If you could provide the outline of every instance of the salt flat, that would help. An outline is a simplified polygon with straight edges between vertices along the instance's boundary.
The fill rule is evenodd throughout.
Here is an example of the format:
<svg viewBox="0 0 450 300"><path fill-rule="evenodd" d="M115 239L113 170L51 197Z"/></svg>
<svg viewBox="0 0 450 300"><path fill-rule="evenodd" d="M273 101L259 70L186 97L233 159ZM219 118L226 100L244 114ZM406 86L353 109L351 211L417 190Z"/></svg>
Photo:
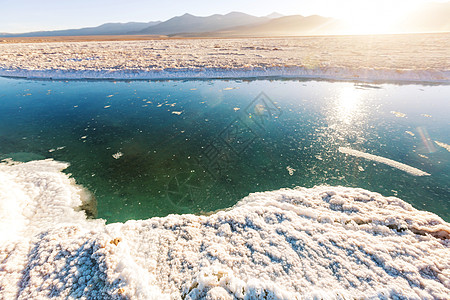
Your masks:
<svg viewBox="0 0 450 300"><path fill-rule="evenodd" d="M57 43L0 43L0 76L17 76L35 78L55 78L66 79L89 78L141 79L188 78L222 78L276 76L281 77L310 77L351 80L416 81L450 82L450 63L448 52L450 45L450 33L437 34L388 35L370 36L339 36L271 38L221 39L165 39L138 41L63 42Z"/></svg>

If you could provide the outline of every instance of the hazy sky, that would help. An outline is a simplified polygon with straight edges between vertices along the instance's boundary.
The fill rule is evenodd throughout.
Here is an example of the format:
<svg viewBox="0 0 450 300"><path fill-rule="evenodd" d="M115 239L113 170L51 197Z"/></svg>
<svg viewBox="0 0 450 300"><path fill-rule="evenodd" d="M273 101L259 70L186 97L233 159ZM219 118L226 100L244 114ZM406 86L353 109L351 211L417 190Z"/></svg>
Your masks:
<svg viewBox="0 0 450 300"><path fill-rule="evenodd" d="M350 19L356 22L360 19L364 21L371 17L375 19L385 15L387 19L421 3L432 2L447 2L448 0L441 1L436 0L317 0L200 0L86 0L0 0L0 32L14 33L31 31L76 28L95 26L108 22L117 22L166 20L174 16L183 14L187 12L195 15L204 16L218 13L222 14L234 11L239 11L259 16L266 15L275 11L286 15L295 14L309 15L314 14L345 19Z"/></svg>

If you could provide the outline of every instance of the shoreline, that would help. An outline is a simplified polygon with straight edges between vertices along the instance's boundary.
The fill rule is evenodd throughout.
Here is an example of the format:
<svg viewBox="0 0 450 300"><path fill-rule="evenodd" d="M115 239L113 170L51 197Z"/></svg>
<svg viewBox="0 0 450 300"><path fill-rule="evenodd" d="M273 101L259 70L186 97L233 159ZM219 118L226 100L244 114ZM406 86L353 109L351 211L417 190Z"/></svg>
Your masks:
<svg viewBox="0 0 450 300"><path fill-rule="evenodd" d="M336 67L312 69L301 67L295 67L285 68L273 67L271 68L253 68L249 69L239 68L230 69L210 68L196 68L149 70L67 70L60 69L50 70L0 69L0 77L27 79L60 80L218 80L225 79L236 80L240 79L259 80L275 79L274 80L292 79L340 81L376 83L420 83L445 85L450 84L450 71L428 70L359 69L351 69Z"/></svg>

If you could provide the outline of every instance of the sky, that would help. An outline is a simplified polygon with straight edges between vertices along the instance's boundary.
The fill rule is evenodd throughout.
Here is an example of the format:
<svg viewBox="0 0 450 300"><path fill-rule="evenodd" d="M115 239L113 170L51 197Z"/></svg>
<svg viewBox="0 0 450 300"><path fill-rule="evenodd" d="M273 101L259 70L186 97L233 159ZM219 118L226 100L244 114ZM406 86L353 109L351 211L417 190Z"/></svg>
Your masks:
<svg viewBox="0 0 450 300"><path fill-rule="evenodd" d="M33 31L78 28L96 26L109 22L127 22L131 21L146 22L159 20L163 21L175 16L190 13L194 15L203 16L214 14L225 14L235 10L258 16L264 16L276 11L284 15L300 14L305 16L314 14L346 20L357 24L375 22L379 22L381 16L383 20L388 21L424 3L431 2L447 2L448 0L312 0L230 0L223 1L209 0L69 0L0 0L0 32L16 33Z"/></svg>

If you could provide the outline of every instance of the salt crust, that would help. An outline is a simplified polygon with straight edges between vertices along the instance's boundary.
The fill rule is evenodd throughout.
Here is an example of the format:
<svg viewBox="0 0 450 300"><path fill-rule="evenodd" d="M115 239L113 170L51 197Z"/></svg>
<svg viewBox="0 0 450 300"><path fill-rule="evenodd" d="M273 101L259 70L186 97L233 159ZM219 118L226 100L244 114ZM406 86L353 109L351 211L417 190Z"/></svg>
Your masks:
<svg viewBox="0 0 450 300"><path fill-rule="evenodd" d="M83 212L73 209L83 204L83 189L61 171L68 165L48 159L20 164L0 163L0 299L126 299L312 299L319 297L326 299L371 298L444 299L450 295L450 225L434 214L417 210L402 200L359 189L340 187L299 188L252 194L238 202L235 207L208 216L178 215L105 225L102 220L87 220Z"/></svg>
<svg viewBox="0 0 450 300"><path fill-rule="evenodd" d="M382 163L398 169L408 173L415 176L429 176L430 174L423 171L419 169L413 167L393 160L383 157L363 152L349 148L345 147L339 147L339 152L349 155L357 157L361 157L366 159Z"/></svg>
<svg viewBox="0 0 450 300"><path fill-rule="evenodd" d="M405 81L435 82L446 83L450 82L450 65L447 51L450 47L450 34L422 34L420 35L390 35L368 36L255 38L235 39L177 39L138 41L98 42L28 43L9 44L0 43L0 76L64 79L166 79L189 78L240 78L263 77L297 77L348 80Z"/></svg>

